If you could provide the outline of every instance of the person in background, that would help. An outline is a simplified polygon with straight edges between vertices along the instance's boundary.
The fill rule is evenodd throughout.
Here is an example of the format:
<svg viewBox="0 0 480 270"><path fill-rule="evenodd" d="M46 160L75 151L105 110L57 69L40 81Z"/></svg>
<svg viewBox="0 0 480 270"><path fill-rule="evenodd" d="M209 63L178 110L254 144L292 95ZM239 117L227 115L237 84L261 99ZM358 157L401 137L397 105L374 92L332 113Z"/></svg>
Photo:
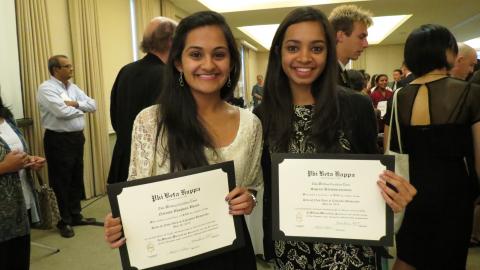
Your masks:
<svg viewBox="0 0 480 270"><path fill-rule="evenodd" d="M348 70L346 71L349 79L349 83L352 89L363 94L365 94L366 84L365 78L363 74L359 71L355 70Z"/></svg>
<svg viewBox="0 0 480 270"><path fill-rule="evenodd" d="M372 15L369 11L364 10L354 5L341 5L332 10L329 16L329 20L334 30L336 38L336 52L338 59L338 84L345 87L350 88L348 76L346 72L346 66L350 60L357 60L363 52L368 46L367 35L368 37L368 28L373 24Z"/></svg>
<svg viewBox="0 0 480 270"><path fill-rule="evenodd" d="M369 89L368 87L370 93L371 93L375 90L376 86L376 79L378 75L379 74L373 74L371 77L369 85Z"/></svg>
<svg viewBox="0 0 480 270"><path fill-rule="evenodd" d="M405 60L402 64L401 68L402 74L403 77L398 81L398 88L404 87L409 84L409 83L415 79L415 76L406 65Z"/></svg>
<svg viewBox="0 0 480 270"><path fill-rule="evenodd" d="M379 268L380 249L350 244L314 243L298 241L273 241L271 233L272 224L271 209L271 165L270 154L277 153L377 153L377 131L375 117L370 99L351 90L337 85L338 64L335 49L335 36L328 20L322 12L312 7L297 8L287 15L278 28L273 39L270 51L265 83L265 94L263 103L255 111L262 121L265 141L262 162L265 184L264 207L264 225L265 237L264 246L267 258L274 259L275 269L375 269ZM380 172L378 181L379 193L394 212L401 211L411 200L416 191L406 180L389 171ZM387 187L387 183L396 189Z"/></svg>
<svg viewBox="0 0 480 270"><path fill-rule="evenodd" d="M387 88L388 82L388 76L385 74L379 74L375 76L375 87L370 95L370 97L374 106L376 109L379 102L390 100L389 99L392 97L393 93L390 89Z"/></svg>
<svg viewBox="0 0 480 270"><path fill-rule="evenodd" d="M365 84L366 84L366 88L364 92L368 95L370 95L370 88L371 90L370 81L371 77L369 73L368 73L363 70L361 70L364 76Z"/></svg>
<svg viewBox="0 0 480 270"><path fill-rule="evenodd" d="M398 90L396 89L400 88L399 81L402 77L402 70L400 69L395 69L392 74L393 81L388 83L388 87L393 91Z"/></svg>
<svg viewBox="0 0 480 270"><path fill-rule="evenodd" d="M474 68L477 62L477 54L475 49L463 43L458 43L458 53L453 66L450 70L449 73L451 77L456 78L461 80L465 80L474 72Z"/></svg>
<svg viewBox="0 0 480 270"><path fill-rule="evenodd" d="M107 183L123 182L127 180L130 157L131 134L134 120L137 114L143 109L154 104L157 100L164 81L164 68L169 52L174 31L177 24L170 19L163 17L155 17L150 21L145 30L141 44L142 49L146 54L143 58L125 66L120 70L111 91L110 108L110 117L112 126L116 134L116 140L114 148Z"/></svg>
<svg viewBox="0 0 480 270"><path fill-rule="evenodd" d="M407 207L402 225L396 235L397 251L397 259L392 269L396 270L411 269L465 269L472 226L474 200L479 194L478 177L480 170L480 86L456 79L448 77L448 70L454 62L458 49L455 37L447 28L439 25L427 24L415 29L407 38L404 50L405 62L416 78L409 84L398 91L396 111L397 109L401 138L402 152L409 155L409 174L411 183L418 191L417 195ZM399 151L396 135L395 124L391 127L385 125L385 143L392 135L391 146L392 151ZM386 119L392 115L392 107L390 101Z"/></svg>
<svg viewBox="0 0 480 270"><path fill-rule="evenodd" d="M229 104L224 100L231 96L238 81L241 69L240 57L233 35L224 18L216 12L205 11L193 14L181 20L174 35L166 69L165 84L158 104L142 110L135 119L132 136L132 149L129 173L129 180L170 173L231 160L235 163L236 188L225 196L229 206L225 208L225 214L236 215L250 215L255 205L255 191L263 184L260 163L262 147L262 128L259 119L247 110ZM201 269L256 270L256 261L247 227L242 216L245 245L241 248L186 265L175 269ZM111 247L119 247L127 241L122 237L122 227L120 218L113 218L110 213L105 219L105 230L104 237Z"/></svg>
<svg viewBox="0 0 480 270"><path fill-rule="evenodd" d="M384 125L385 125L384 116L386 112L387 105L387 101L393 96L393 92L387 88L388 82L388 78L386 74L378 74L375 78L375 87L371 93L370 96L373 105L377 116L378 126L378 131L382 134Z"/></svg>
<svg viewBox="0 0 480 270"><path fill-rule="evenodd" d="M257 83L253 86L252 91L252 96L254 104L254 108L261 104L263 98L264 92L264 87L263 76L261 75L257 75Z"/></svg>
<svg viewBox="0 0 480 270"><path fill-rule="evenodd" d="M30 231L29 212L33 223L39 222L38 203L33 192L33 184L29 169L37 170L43 167L45 163L45 159L40 157L27 155L28 150L23 136L16 125L11 112L3 103L0 96L0 269L28 270L30 261Z"/></svg>
<svg viewBox="0 0 480 270"><path fill-rule="evenodd" d="M469 80L469 82L477 84L480 84L480 70L478 70L474 72Z"/></svg>
<svg viewBox="0 0 480 270"><path fill-rule="evenodd" d="M96 224L96 220L92 218L84 218L81 213L81 200L84 195L83 174L83 158L85 138L83 132L85 124L84 114L96 112L96 101L89 97L74 83L69 82L73 74L73 66L66 55L56 55L49 58L48 63L48 68L51 75L50 79L43 82L39 87L37 97L42 125L45 129L44 140L45 155L48 161L48 170L49 180L57 198L61 219L57 225L62 237L69 238L75 236L72 226Z"/></svg>

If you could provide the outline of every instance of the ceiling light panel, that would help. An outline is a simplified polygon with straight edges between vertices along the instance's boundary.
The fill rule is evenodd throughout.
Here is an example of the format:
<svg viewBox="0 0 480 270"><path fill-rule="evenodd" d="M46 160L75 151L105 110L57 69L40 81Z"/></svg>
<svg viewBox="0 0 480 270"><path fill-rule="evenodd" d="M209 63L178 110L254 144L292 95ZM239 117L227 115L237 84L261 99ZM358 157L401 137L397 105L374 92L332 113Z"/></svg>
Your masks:
<svg viewBox="0 0 480 270"><path fill-rule="evenodd" d="M239 31L240 30L258 43L267 50L269 50L275 33L279 25L280 24L271 24L267 25L260 25L248 26L238 27Z"/></svg>
<svg viewBox="0 0 480 270"><path fill-rule="evenodd" d="M389 35L412 16L411 13L407 15L386 16L376 17L372 18L373 22L372 26L368 28L368 35L367 39L370 45L378 44L381 42Z"/></svg>
<svg viewBox="0 0 480 270"><path fill-rule="evenodd" d="M367 39L370 45L378 44L382 41L409 18L412 16L410 15L398 15L396 16L391 16L373 17L374 25L368 28L368 37ZM272 40L277 29L280 24L270 24L268 25L259 25L238 27L238 29L253 39L263 47L268 50L270 49Z"/></svg>
<svg viewBox="0 0 480 270"><path fill-rule="evenodd" d="M475 38L464 42L464 43L473 48L477 50L480 50L480 37L476 38Z"/></svg>
<svg viewBox="0 0 480 270"><path fill-rule="evenodd" d="M197 0L202 4L211 10L221 13L234 12L252 10L256 10L269 9L290 7L309 6L316 5L337 4L349 2L354 2L367 1L369 0L298 0L294 1L290 0Z"/></svg>

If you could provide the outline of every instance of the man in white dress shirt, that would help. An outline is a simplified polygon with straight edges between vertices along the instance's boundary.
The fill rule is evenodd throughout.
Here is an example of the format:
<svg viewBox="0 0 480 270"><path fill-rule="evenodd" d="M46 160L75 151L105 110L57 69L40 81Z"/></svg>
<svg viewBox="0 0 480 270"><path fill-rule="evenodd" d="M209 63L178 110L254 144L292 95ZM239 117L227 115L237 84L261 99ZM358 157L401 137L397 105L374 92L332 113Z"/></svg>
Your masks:
<svg viewBox="0 0 480 270"><path fill-rule="evenodd" d="M85 138L83 132L85 123L84 118L85 113L96 111L96 104L94 100L86 95L78 86L68 81L73 75L73 67L68 57L61 55L56 55L49 58L48 66L51 77L39 86L37 96L40 112L42 125L45 129L44 142L45 154L48 161L48 171L50 183L57 197L61 218L57 226L62 236L67 238L74 237L73 225L86 225L95 223L95 219L85 218L81 215L81 207L80 202L84 195L83 176L83 155Z"/></svg>

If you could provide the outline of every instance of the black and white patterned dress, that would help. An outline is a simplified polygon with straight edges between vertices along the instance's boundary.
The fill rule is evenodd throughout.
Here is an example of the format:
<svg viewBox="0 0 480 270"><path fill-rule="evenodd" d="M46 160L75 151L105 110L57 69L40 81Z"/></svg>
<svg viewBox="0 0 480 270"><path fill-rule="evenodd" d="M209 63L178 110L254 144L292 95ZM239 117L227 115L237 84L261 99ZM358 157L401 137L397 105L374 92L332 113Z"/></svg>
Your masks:
<svg viewBox="0 0 480 270"><path fill-rule="evenodd" d="M374 250L370 247L345 244L309 243L298 241L274 241L275 269L285 270L308 269L322 270L326 269L333 270L348 270L358 269L365 270L376 269L376 258ZM307 105L303 106L294 106L293 135L288 147L289 153L316 153L315 145L310 141L308 137L311 132L312 123L313 105ZM338 152L351 152L351 146L349 140L345 137L344 132L338 132Z"/></svg>

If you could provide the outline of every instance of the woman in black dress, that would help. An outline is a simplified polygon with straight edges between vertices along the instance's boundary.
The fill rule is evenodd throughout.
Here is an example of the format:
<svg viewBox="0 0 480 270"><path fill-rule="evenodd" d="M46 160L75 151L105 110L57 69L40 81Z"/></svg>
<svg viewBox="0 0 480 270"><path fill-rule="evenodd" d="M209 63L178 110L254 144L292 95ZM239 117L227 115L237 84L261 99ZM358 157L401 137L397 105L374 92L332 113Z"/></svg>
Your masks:
<svg viewBox="0 0 480 270"><path fill-rule="evenodd" d="M403 151L409 154L410 162L410 180L418 191L417 195L407 207L403 223L397 235L397 250L398 258L393 269L465 269L470 234L472 226L472 218L474 199L478 193L478 173L480 169L480 86L448 77L447 72L454 60L458 50L456 40L449 30L439 25L423 25L411 33L406 42L404 55L406 64L417 78L398 92L397 106ZM395 125L392 130L392 150L398 150ZM386 116L391 117L390 107ZM386 135L390 127L385 126Z"/></svg>
<svg viewBox="0 0 480 270"><path fill-rule="evenodd" d="M377 128L374 112L369 97L336 85L337 71L337 60L335 50L335 37L328 21L323 13L313 8L300 8L291 12L280 25L273 39L266 76L264 100L256 112L262 121L265 141L262 162L265 183L264 206L265 256L274 259L276 269L376 269L379 264L378 250L371 247L348 244L314 243L307 243L299 241L271 241L271 190L270 153L376 153ZM404 179L390 172L383 172L378 181L379 191L389 206L395 211L399 211L405 207L415 194L415 189ZM396 187L397 192L387 187L386 182Z"/></svg>

